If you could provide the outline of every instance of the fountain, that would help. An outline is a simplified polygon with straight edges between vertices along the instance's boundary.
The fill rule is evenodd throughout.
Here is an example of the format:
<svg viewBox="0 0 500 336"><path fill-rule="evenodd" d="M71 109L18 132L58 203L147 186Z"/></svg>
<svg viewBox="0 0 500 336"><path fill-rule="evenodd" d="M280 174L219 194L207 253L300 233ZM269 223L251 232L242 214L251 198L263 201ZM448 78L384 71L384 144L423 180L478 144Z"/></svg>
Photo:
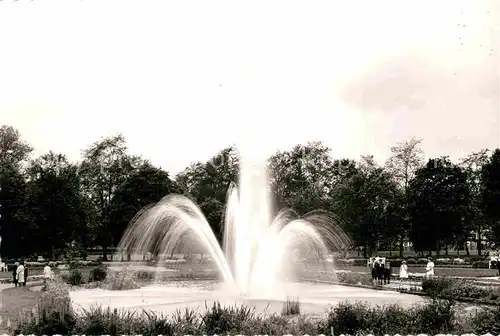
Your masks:
<svg viewBox="0 0 500 336"><path fill-rule="evenodd" d="M316 211L300 218L290 209L281 210L273 220L271 216L271 201L269 195L269 183L266 163L247 156L241 156L239 186L233 183L228 189L222 249L210 225L197 205L188 198L180 195L169 195L137 216L126 231L117 250L131 250L143 253L155 250L165 258L174 252L180 242L185 241L190 245L201 246L214 261L227 289L246 295L263 295L263 289L270 295L277 292L283 281L292 276L295 262L293 258L294 252L313 253L311 258L321 264L332 248L341 249L349 247L349 239L336 223L331 214Z"/></svg>
<svg viewBox="0 0 500 336"><path fill-rule="evenodd" d="M300 282L300 270L306 264L313 262L320 266L328 265L329 272L333 274L333 265L324 263L331 250L340 250L350 247L350 240L338 225L338 221L329 213L318 211L299 217L290 209L281 210L273 219L266 161L257 159L249 155L241 155L239 185L232 184L227 193L222 247L208 222L197 205L187 197L179 195L169 195L156 204L141 211L128 227L118 247L118 251L133 251L139 255L154 251L159 255L157 270L161 270L168 261L168 257L182 247L200 249L210 257L223 282L211 283L202 280L206 286L191 282L188 287L169 284L153 285L130 291L79 291L71 293L73 304L85 308L92 304L107 305L114 308L143 308L166 312L182 307L199 308L208 301L218 301L225 304L244 303L270 310L280 310L282 302L291 296L300 298L304 311L322 311L333 299L339 301L347 298L374 297L378 304L381 294L340 286Z"/></svg>

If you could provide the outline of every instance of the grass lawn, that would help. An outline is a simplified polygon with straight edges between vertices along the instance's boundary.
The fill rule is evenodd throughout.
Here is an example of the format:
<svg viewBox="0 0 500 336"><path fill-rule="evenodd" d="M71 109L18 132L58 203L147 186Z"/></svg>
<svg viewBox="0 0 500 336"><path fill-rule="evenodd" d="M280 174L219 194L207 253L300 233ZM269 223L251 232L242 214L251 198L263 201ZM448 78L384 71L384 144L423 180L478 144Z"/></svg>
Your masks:
<svg viewBox="0 0 500 336"><path fill-rule="evenodd" d="M28 271L30 276L31 275L40 275L43 273L43 269L41 268L37 268L31 269L31 268ZM10 271L8 272L0 272L0 279L11 278L12 276L12 272Z"/></svg>
<svg viewBox="0 0 500 336"><path fill-rule="evenodd" d="M0 294L1 303L0 312L1 321L0 328L0 332L5 333L7 330L9 319L13 326L20 318L21 312L31 310L34 306L38 304L41 292L30 291L27 287L9 287L2 290Z"/></svg>
<svg viewBox="0 0 500 336"><path fill-rule="evenodd" d="M86 281L88 278L91 270L97 266L82 266L78 268L82 274L84 280ZM43 273L43 269L41 268L30 268L29 271L29 276L42 275ZM11 278L12 278L12 272L8 271L10 272L0 272L0 279ZM59 274L64 271L69 272L69 270L60 270L56 268L52 268L52 269L55 274Z"/></svg>

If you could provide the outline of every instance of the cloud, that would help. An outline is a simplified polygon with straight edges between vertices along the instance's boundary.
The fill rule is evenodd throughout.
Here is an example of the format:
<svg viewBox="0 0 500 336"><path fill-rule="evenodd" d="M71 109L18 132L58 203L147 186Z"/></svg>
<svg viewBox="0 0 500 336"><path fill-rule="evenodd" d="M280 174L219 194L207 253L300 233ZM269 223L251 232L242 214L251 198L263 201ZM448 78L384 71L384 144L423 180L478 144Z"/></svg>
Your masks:
<svg viewBox="0 0 500 336"><path fill-rule="evenodd" d="M393 143L411 136L423 137L425 146L434 151L431 155L449 154L456 157L464 154L469 151L499 146L499 124L498 120L499 84L498 60L496 56L488 54L467 65L457 66L436 63L417 55L402 55L394 56L374 65L371 69L349 81L342 90L341 97L347 104L361 111L372 120L372 136ZM461 56L455 52L454 57Z"/></svg>

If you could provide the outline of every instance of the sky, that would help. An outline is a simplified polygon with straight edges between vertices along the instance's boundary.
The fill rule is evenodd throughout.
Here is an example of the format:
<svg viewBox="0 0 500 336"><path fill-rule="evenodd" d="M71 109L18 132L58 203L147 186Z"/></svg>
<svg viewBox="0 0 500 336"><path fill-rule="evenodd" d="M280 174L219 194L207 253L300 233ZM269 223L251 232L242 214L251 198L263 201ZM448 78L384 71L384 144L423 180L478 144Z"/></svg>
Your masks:
<svg viewBox="0 0 500 336"><path fill-rule="evenodd" d="M479 149L500 147L499 97L500 49L500 0L390 1L173 1L21 0L0 2L0 123L15 126L40 155L50 150L66 154L70 160L78 160L82 149L103 137L122 132L127 140L130 151L173 173L179 172L191 162L208 159L221 149L232 144L243 144L265 155L309 141L322 141L331 148L333 156L355 158L372 153L381 164L389 155L391 146L412 136L423 139L422 147L428 157L446 155L457 159Z"/></svg>

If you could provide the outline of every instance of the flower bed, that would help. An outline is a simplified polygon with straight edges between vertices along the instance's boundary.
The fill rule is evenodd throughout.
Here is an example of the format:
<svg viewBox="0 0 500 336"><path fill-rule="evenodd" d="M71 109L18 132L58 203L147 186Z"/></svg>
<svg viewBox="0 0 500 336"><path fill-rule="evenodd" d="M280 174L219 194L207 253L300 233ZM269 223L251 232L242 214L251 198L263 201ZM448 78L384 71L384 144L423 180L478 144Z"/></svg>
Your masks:
<svg viewBox="0 0 500 336"><path fill-rule="evenodd" d="M500 305L500 289L498 286L482 287L468 281L444 278L439 279L425 279L422 283L422 291L428 296L433 297L454 300L464 300L497 305Z"/></svg>

